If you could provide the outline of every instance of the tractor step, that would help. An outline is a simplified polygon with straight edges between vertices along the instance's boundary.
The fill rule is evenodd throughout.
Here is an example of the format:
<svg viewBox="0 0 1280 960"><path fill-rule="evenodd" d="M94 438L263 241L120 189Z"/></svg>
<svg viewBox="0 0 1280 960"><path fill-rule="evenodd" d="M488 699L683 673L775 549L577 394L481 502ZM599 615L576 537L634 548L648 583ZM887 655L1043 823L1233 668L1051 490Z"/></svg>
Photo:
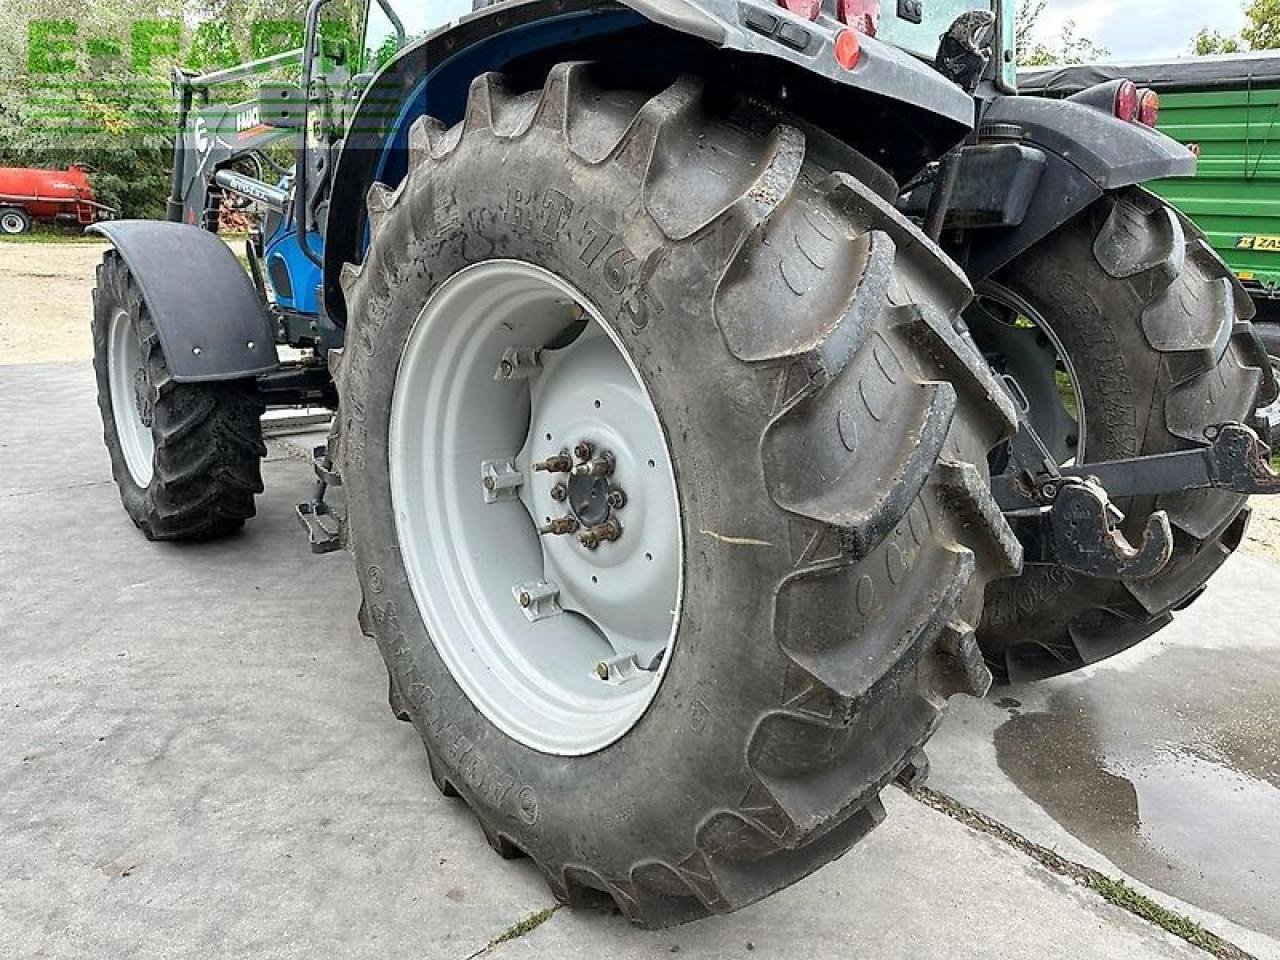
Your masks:
<svg viewBox="0 0 1280 960"><path fill-rule="evenodd" d="M341 485L341 477L331 457L327 443L313 447L313 468L317 478L311 500L296 505L295 512L301 525L307 531L312 552L318 554L333 552L342 548L342 520L331 508L325 500L329 487Z"/></svg>
<svg viewBox="0 0 1280 960"><path fill-rule="evenodd" d="M300 523L308 533L311 551L317 554L323 554L342 549L342 524L340 519L323 500L297 504L295 511Z"/></svg>

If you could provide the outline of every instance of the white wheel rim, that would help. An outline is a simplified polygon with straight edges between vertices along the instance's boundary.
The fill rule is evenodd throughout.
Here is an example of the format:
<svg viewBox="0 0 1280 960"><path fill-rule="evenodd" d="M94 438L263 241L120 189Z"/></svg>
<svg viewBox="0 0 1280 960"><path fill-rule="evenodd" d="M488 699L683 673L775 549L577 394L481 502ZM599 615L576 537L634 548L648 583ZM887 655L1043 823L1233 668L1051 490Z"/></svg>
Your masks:
<svg viewBox="0 0 1280 960"><path fill-rule="evenodd" d="M1273 402L1257 410L1257 414L1268 423L1272 432L1273 442L1280 443L1280 396ZM1280 379L1280 361L1273 357L1269 359L1274 376Z"/></svg>
<svg viewBox="0 0 1280 960"><path fill-rule="evenodd" d="M6 213L0 220L0 227L6 234L13 235L21 234L24 228L24 222L22 218L16 214L12 213Z"/></svg>
<svg viewBox="0 0 1280 960"><path fill-rule="evenodd" d="M150 389L140 344L128 313L122 309L115 311L110 324L108 342L108 376L114 424L119 442L131 477L138 487L147 488L153 475L154 441L149 423L145 421L139 393Z"/></svg>
<svg viewBox="0 0 1280 960"><path fill-rule="evenodd" d="M466 268L438 287L415 321L402 356L392 402L389 443L391 495L400 550L418 607L444 664L476 707L504 733L539 752L583 756L624 737L650 707L666 672L679 621L683 583L683 545L670 452L651 398L617 337L580 293L550 272L521 261L494 260ZM621 524L621 535L590 550L574 534L539 534L535 525L564 517L599 523L603 492L622 489L627 501L606 515ZM572 450L583 440L593 443L593 460L611 454L615 467L590 499L584 492L593 480L533 470L534 462ZM539 371L526 378L519 359L512 379L503 379L502 362L512 348L539 349ZM552 498L555 483L573 484L569 503ZM569 345L561 344L575 317L586 327ZM547 582L558 591L558 603L537 600ZM503 478L486 492L484 472Z"/></svg>

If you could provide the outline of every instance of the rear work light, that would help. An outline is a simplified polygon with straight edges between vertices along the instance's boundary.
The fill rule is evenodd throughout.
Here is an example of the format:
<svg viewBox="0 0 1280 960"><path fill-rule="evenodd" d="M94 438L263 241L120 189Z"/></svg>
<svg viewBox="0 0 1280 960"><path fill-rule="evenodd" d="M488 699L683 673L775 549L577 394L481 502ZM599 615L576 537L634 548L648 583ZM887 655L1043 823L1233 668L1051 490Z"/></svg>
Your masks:
<svg viewBox="0 0 1280 960"><path fill-rule="evenodd" d="M811 21L816 21L821 11L821 0L777 0L777 4L791 13Z"/></svg>
<svg viewBox="0 0 1280 960"><path fill-rule="evenodd" d="M846 25L866 35L873 37L877 36L881 14L881 0L837 0L837 19Z"/></svg>
<svg viewBox="0 0 1280 960"><path fill-rule="evenodd" d="M1139 94L1138 121L1142 124L1153 128L1157 125L1160 103L1159 95L1154 90L1148 89L1142 89Z"/></svg>
<svg viewBox="0 0 1280 960"><path fill-rule="evenodd" d="M1139 92L1137 86L1132 81L1124 80L1117 89L1115 97L1114 113L1117 118L1127 122L1132 122L1138 119L1139 103Z"/></svg>

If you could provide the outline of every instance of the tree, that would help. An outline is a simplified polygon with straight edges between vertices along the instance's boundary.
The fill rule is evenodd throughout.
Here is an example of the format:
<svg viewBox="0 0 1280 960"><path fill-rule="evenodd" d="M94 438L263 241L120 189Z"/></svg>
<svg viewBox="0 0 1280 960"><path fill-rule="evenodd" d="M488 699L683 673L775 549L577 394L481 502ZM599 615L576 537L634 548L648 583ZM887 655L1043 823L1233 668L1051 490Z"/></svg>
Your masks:
<svg viewBox="0 0 1280 960"><path fill-rule="evenodd" d="M1223 34L1217 31L1210 31L1206 28L1202 28L1193 39L1192 49L1196 56L1202 56L1240 52L1241 47L1239 38Z"/></svg>
<svg viewBox="0 0 1280 960"><path fill-rule="evenodd" d="M173 108L167 80L168 63L159 58L148 70L135 73L120 38L128 38L134 22L173 19L181 9L164 5L164 0L101 1L97 0L0 0L0 17L9 27L0 43L0 165L63 167L75 162L88 165L99 201L119 209L126 216L162 216L171 143L165 132L172 126ZM41 50L39 23L52 24L46 49Z"/></svg>
<svg viewBox="0 0 1280 960"><path fill-rule="evenodd" d="M1246 9L1246 17L1248 22L1241 32L1242 38L1251 50L1268 50L1280 48L1280 0L1253 0Z"/></svg>
<svg viewBox="0 0 1280 960"><path fill-rule="evenodd" d="M1101 59L1109 55L1109 51L1092 40L1079 34L1077 25L1073 19L1063 21L1059 34L1047 41L1040 41L1035 38L1037 24L1047 5L1047 0L1019 0L1016 17L1015 42L1019 62L1024 65L1036 66L1041 65L1083 63Z"/></svg>
<svg viewBox="0 0 1280 960"><path fill-rule="evenodd" d="M1236 37L1201 28L1192 40L1192 49L1198 55L1204 55L1280 49L1280 0L1250 0L1244 10L1247 23Z"/></svg>
<svg viewBox="0 0 1280 960"><path fill-rule="evenodd" d="M299 44L306 0L0 0L0 92L0 166L62 167L74 162L88 165L98 199L131 217L158 217L164 214L176 116L168 73L176 62L196 71L225 67ZM354 34L356 0L336 0L324 27L344 27L346 39ZM139 24L154 23L159 31L153 54L140 64L135 47ZM250 99L257 85L249 82L217 91L218 101ZM270 41L271 51L259 50L260 41Z"/></svg>

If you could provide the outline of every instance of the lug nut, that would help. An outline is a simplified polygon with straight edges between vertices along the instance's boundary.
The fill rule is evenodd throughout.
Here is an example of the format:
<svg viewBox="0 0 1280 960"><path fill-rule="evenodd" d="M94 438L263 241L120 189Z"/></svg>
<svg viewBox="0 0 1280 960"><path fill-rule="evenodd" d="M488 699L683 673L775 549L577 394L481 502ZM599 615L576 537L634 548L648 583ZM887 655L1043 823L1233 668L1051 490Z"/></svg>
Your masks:
<svg viewBox="0 0 1280 960"><path fill-rule="evenodd" d="M496 487L496 482L495 478L491 476L488 476L483 479L483 485L486 490L493 491Z"/></svg>
<svg viewBox="0 0 1280 960"><path fill-rule="evenodd" d="M518 599L519 605L523 608L527 608L531 606L532 602L532 597L530 593L522 590L519 594Z"/></svg>
<svg viewBox="0 0 1280 960"><path fill-rule="evenodd" d="M611 474L614 468L614 461L612 455L606 454L600 457L578 464L572 468L572 476L607 476Z"/></svg>
<svg viewBox="0 0 1280 960"><path fill-rule="evenodd" d="M584 441L577 444L574 449L574 456L583 461L589 460L593 452L593 445L588 442Z"/></svg>
<svg viewBox="0 0 1280 960"><path fill-rule="evenodd" d="M514 366L510 361L504 360L500 362L499 369L500 376L504 379L511 379L514 372Z"/></svg>
<svg viewBox="0 0 1280 960"><path fill-rule="evenodd" d="M571 516L567 516L552 520L544 525L539 526L538 531L540 535L560 535L571 534L577 531L579 524L577 520Z"/></svg>
<svg viewBox="0 0 1280 960"><path fill-rule="evenodd" d="M575 468L569 455L561 454L534 463L532 468L536 471L554 473L568 473Z"/></svg>
<svg viewBox="0 0 1280 960"><path fill-rule="evenodd" d="M615 509L620 509L624 507L627 501L626 494L620 489L612 489L608 495L607 502L610 508Z"/></svg>
<svg viewBox="0 0 1280 960"><path fill-rule="evenodd" d="M595 670L597 676L602 680L608 680L610 673L609 667L607 663L603 661L597 663Z"/></svg>
<svg viewBox="0 0 1280 960"><path fill-rule="evenodd" d="M567 487L562 483L557 482L551 489L550 494L553 501L558 502L562 502L567 498L568 494Z"/></svg>
<svg viewBox="0 0 1280 960"><path fill-rule="evenodd" d="M616 541L622 533L622 528L616 519L611 518L603 523L593 526L579 536L579 542L585 547L593 550L597 548L602 541Z"/></svg>

